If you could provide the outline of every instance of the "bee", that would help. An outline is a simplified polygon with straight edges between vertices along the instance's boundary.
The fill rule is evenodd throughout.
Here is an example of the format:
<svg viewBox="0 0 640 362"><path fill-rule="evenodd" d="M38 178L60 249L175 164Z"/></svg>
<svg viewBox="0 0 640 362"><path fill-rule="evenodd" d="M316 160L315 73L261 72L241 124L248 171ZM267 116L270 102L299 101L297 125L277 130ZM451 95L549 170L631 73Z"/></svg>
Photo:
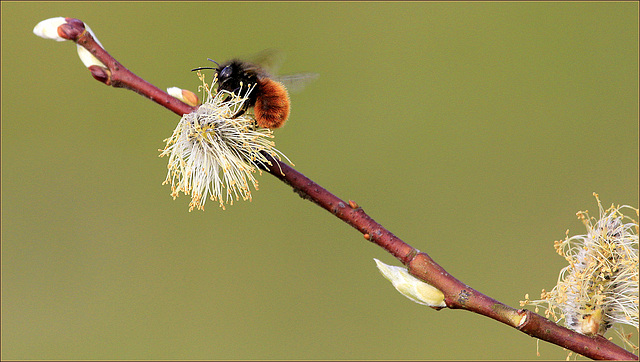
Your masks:
<svg viewBox="0 0 640 362"><path fill-rule="evenodd" d="M218 81L217 91L227 91L239 95L242 89L247 90L249 85L252 89L242 108L233 117L238 117L250 108L253 108L256 124L260 127L272 129L277 129L284 125L290 114L290 98L284 83L295 89L301 88L302 84L317 77L315 73L305 73L278 77L274 77L262 66L256 63L235 59L220 64L210 59L218 67L203 67L192 69L192 71L211 69L215 71ZM267 57L272 54L267 51L263 52L263 58Z"/></svg>

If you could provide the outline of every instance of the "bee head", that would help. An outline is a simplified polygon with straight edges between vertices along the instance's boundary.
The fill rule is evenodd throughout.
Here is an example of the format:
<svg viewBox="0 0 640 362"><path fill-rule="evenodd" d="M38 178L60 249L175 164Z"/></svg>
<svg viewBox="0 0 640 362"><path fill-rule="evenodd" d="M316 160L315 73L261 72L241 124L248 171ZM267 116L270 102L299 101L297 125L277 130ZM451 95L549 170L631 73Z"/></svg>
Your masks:
<svg viewBox="0 0 640 362"><path fill-rule="evenodd" d="M245 92L248 86L253 86L257 81L257 74L251 67L249 64L238 60L234 60L223 64L216 69L219 87L220 90L224 90L232 92L238 92L243 88Z"/></svg>
<svg viewBox="0 0 640 362"><path fill-rule="evenodd" d="M219 84L222 89L226 89L232 91L233 91L235 87L233 87L234 79L234 75L237 79L236 73L237 75L237 69L234 69L233 64L228 64L223 67L219 66L216 70L217 75Z"/></svg>
<svg viewBox="0 0 640 362"><path fill-rule="evenodd" d="M236 59L220 64L210 59L208 59L217 65L217 68L207 67L196 68L191 71L206 69L215 70L218 84L218 91L222 90L238 94L241 91L246 92L249 88L257 86L259 73L258 68L254 65ZM252 100L249 102L249 106L253 104L256 92L253 92Z"/></svg>
<svg viewBox="0 0 640 362"><path fill-rule="evenodd" d="M218 75L218 79L225 80L226 80L231 77L232 77L234 72L231 65L227 65L223 68L219 67L216 70Z"/></svg>

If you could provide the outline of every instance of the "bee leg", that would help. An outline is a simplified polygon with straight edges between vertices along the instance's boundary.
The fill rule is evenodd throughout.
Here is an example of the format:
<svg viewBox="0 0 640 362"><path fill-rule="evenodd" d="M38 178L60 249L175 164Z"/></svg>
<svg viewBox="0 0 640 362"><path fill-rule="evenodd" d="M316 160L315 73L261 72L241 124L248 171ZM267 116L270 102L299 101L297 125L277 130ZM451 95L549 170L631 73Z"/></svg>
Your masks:
<svg viewBox="0 0 640 362"><path fill-rule="evenodd" d="M246 110L243 108L241 109L232 116L232 118L236 118L239 117L244 114Z"/></svg>
<svg viewBox="0 0 640 362"><path fill-rule="evenodd" d="M225 103L230 101L231 97L232 96L227 96L220 102L224 104ZM219 91L215 94L219 94L220 93Z"/></svg>
<svg viewBox="0 0 640 362"><path fill-rule="evenodd" d="M233 119L238 117L245 113L245 108L241 109L232 116L229 118ZM227 96L227 97L223 99L221 103L224 103L222 104L229 102L232 98L231 96Z"/></svg>
<svg viewBox="0 0 640 362"><path fill-rule="evenodd" d="M246 109L244 108L242 109L241 109L235 114L230 118L234 119L241 116L242 115L246 112ZM255 120L252 122L252 126L251 128L252 130L256 130L257 128L257 124Z"/></svg>

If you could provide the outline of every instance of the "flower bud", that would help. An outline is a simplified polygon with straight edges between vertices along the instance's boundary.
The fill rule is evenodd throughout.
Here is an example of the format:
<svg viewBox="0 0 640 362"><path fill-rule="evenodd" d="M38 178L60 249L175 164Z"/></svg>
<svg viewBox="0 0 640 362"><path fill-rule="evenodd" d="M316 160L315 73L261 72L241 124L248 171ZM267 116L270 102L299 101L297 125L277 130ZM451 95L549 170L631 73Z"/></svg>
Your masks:
<svg viewBox="0 0 640 362"><path fill-rule="evenodd" d="M56 17L41 21L35 26L33 30L34 34L45 39L52 39L58 41L63 41L68 40L61 37L58 32L58 27L61 25L66 23L65 17Z"/></svg>
<svg viewBox="0 0 640 362"><path fill-rule="evenodd" d="M406 297L417 303L433 307L441 308L446 306L444 299L444 294L436 288L420 280L409 274L406 268L387 265L374 258L378 268L384 277L389 280L398 291Z"/></svg>
<svg viewBox="0 0 640 362"><path fill-rule="evenodd" d="M64 17L57 17L44 20L38 23L33 30L34 34L46 39L52 39L58 41L63 41L68 40L61 36L60 37L59 28L60 26L66 24L73 24L73 22L69 23ZM77 43L77 51L80 58L84 65L88 68L96 66L106 69L109 69L86 49ZM89 32L98 45L104 48L88 25L84 24L84 29Z"/></svg>
<svg viewBox="0 0 640 362"><path fill-rule="evenodd" d="M187 104L191 106L196 106L200 104L199 99L196 94L188 90L183 89L176 87L167 88L167 93L172 96Z"/></svg>

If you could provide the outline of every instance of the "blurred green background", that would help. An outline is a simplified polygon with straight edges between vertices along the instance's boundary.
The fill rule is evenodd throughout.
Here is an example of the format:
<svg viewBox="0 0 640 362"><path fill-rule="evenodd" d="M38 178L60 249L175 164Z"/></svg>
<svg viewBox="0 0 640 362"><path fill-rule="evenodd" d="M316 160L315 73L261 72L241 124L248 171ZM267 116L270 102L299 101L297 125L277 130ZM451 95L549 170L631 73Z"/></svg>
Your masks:
<svg viewBox="0 0 640 362"><path fill-rule="evenodd" d="M397 261L327 212L300 198L272 175L262 174L252 202L238 202L224 211L209 200L205 211L188 212L189 197L170 198L170 187L164 184L167 159L157 155L180 118L134 92L104 86L94 81L78 59L74 43L39 39L31 31L39 21L61 15L86 21L110 53L132 71L163 89L174 86L196 90L200 80L189 69L209 65L207 57L220 61L276 47L288 55L280 73L317 72L321 76L301 93L292 95L292 114L286 126L276 132L276 145L294 161L296 168L340 197L357 201L371 216L408 243L430 255L456 277L480 291L516 308L526 292L536 298L542 288L552 289L565 262L553 249L553 241L586 231L574 214L580 210L598 211L592 192L598 192L603 202L638 206L638 3L453 3L294 3L232 3L2 2L2 359L564 359L567 351L541 341L537 358L535 340L504 325L466 311L434 310L406 300L377 272L373 257L398 266Z"/></svg>

